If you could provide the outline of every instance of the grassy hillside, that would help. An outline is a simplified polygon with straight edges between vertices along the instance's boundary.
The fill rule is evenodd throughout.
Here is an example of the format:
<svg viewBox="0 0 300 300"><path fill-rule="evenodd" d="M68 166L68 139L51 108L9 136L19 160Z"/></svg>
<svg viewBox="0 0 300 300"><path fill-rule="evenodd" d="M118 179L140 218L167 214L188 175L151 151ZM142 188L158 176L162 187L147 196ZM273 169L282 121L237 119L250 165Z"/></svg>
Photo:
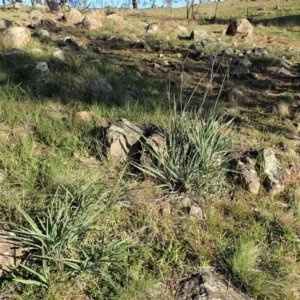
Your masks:
<svg viewBox="0 0 300 300"><path fill-rule="evenodd" d="M284 166L299 161L299 61L300 41L299 6L297 1L227 1L219 3L215 19L216 3L201 5L195 20L186 20L186 9L161 8L138 10L112 9L126 21L116 22L105 18L107 10L97 12L103 24L101 30L87 30L57 21L58 29L51 31L52 38L34 38L17 54L8 54L12 49L0 46L0 229L13 230L27 249L22 265L2 278L0 285L0 299L176 299L175 290L179 280L187 275L211 265L240 291L256 299L300 299L299 231L300 227L299 179L288 185L280 195L272 196L262 187L257 196L246 191L234 179L239 175L227 176L229 165L221 166L204 155L191 162L185 160L185 146L191 144L190 133L204 138L200 148L218 154L219 148L208 139L211 132L225 146L219 152L257 151L265 147L290 149L277 156ZM176 139L174 150L176 162L159 157L167 178L143 175L126 164L115 164L106 158L101 128L105 118L111 124L121 117L142 124L155 124L168 130ZM258 78L230 76L233 60L220 54L225 49L238 52L249 51L249 58L258 71ZM195 29L205 30L210 41L222 41L206 46L204 57L193 57L189 48L193 41L178 38L178 25L186 26L188 34ZM249 43L221 34L232 19L248 17L254 25L253 41ZM1 10L1 17L21 22L32 10L31 6L17 10ZM283 58L291 64L292 77L278 77ZM225 91L232 85L240 89L244 96L230 101ZM47 62L49 69L46 73L36 73L34 67L38 62ZM146 24L159 23L159 32L146 35ZM97 88L100 79L111 84L112 91L105 91ZM269 54L263 57L252 55L252 49L263 47ZM52 56L57 49L63 49L65 56L63 61ZM210 167L195 174L193 165ZM187 178L183 189L176 188L183 177ZM193 117L186 124L183 120L183 112ZM45 13L47 17L58 19L56 15ZM83 110L90 117L81 118ZM179 149L183 154L176 158Z"/></svg>

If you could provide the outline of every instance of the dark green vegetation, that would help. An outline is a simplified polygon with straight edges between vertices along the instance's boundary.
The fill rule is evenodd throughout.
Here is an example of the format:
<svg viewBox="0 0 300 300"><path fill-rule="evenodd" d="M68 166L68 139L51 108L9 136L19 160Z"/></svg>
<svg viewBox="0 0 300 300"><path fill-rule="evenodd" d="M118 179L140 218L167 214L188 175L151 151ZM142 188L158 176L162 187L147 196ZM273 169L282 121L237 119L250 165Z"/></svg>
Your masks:
<svg viewBox="0 0 300 300"><path fill-rule="evenodd" d="M258 299L300 299L300 268L299 257L300 209L297 185L289 187L279 196L271 197L263 190L256 197L227 182L224 169L229 166L216 163L230 150L269 146L282 142L299 149L277 132L293 132L293 124L299 117L295 104L298 96L294 92L299 86L299 79L278 81L278 90L272 91L264 84L260 85L252 80L232 80L243 88L248 97L239 103L226 103L221 96L227 71L207 61L195 60L187 55L190 42L176 40L176 34L167 32L168 26L178 21L168 20L161 25L164 31L146 38L149 49L132 47L128 36L134 32L140 39L145 33L134 23L144 19L144 14L127 15L123 12L128 24L128 32L113 23L107 22L102 31L87 31L79 29L57 33L56 40L31 41L22 54L7 56L8 49L2 48L0 53L0 167L5 175L0 184L0 228L11 229L16 233L15 241L23 240L28 247L23 265L3 279L0 284L1 292L12 299L173 299L172 283L186 274L212 264L241 290ZM113 122L121 117L141 123L153 123L169 129L167 157L153 148L149 149L152 155L161 165L142 169L151 176L143 178L126 166L116 166L104 157L101 136L97 130L101 117ZM269 46L270 56L266 59L254 58L253 62L266 69L265 78L270 75L289 45L299 46L299 25L289 16L275 16L269 5L271 26L264 26L265 20L255 27L254 42L261 46ZM235 2L226 0L227 9L218 11L219 23L205 25L206 31L221 30L225 19L234 16L243 16L246 12ZM61 41L69 33L91 44L87 50ZM175 61L174 68L153 68L154 63L161 62L158 53L162 53L170 60ZM66 46L66 59L61 61L52 57L55 46ZM203 213L193 216L188 214L186 201L187 196ZM47 62L50 71L42 76L31 67L42 61ZM167 14L169 10L150 10L146 14L147 19L161 21L159 14ZM284 101L291 107L288 117L276 109L278 101ZM112 85L111 93L97 88L97 81L100 77ZM90 121L84 122L76 117L76 112L89 111L94 115ZM294 49L287 58L297 63L300 54ZM158 282L163 283L165 293L155 294ZM225 45L232 48L232 38L224 38ZM213 46L208 51L219 54L220 46ZM214 5L208 5L207 16L214 12ZM197 26L197 22L185 24L190 28ZM41 53L31 52L35 48L42 49ZM127 91L133 91L136 97L131 97ZM242 43L237 47L252 47ZM279 22L287 17L290 22ZM174 15L183 13L174 9Z"/></svg>

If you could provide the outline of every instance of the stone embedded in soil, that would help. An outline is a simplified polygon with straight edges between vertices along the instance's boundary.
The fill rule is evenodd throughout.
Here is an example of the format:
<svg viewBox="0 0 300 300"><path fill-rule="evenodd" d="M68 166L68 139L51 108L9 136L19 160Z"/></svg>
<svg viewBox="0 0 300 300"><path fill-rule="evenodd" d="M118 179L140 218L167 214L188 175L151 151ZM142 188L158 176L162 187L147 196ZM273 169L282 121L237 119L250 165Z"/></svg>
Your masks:
<svg viewBox="0 0 300 300"><path fill-rule="evenodd" d="M262 158L262 162L261 162L263 170L264 176L265 176L264 185L271 195L275 195L278 194L284 190L285 184L285 175L284 170L280 162L276 158L274 150L271 148L266 148L264 149L263 149L261 154Z"/></svg>

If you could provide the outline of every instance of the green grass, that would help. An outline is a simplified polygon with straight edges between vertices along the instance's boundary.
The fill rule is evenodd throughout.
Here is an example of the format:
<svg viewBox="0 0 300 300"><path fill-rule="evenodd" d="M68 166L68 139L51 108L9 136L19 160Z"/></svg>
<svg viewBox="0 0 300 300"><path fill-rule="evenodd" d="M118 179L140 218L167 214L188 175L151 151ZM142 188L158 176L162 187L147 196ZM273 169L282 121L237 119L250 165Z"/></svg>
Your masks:
<svg viewBox="0 0 300 300"><path fill-rule="evenodd" d="M256 1L242 2L227 0L219 4L217 18L213 24L210 19L214 14L215 4L200 5L198 20L185 21L185 9L172 9L173 19L168 8L138 11L116 10L129 23L121 25L108 21L100 31L88 31L68 28L58 33L53 41L33 40L24 47L25 53L10 57L5 56L7 49L1 46L0 55L0 171L6 175L0 183L0 227L17 233L12 242L21 242L25 248L24 259L19 267L0 281L0 293L10 293L10 299L129 299L172 299L172 287L168 284L209 265L215 265L236 288L257 299L299 299L300 291L299 237L300 227L299 197L297 183L287 187L282 194L271 198L263 188L258 196L251 195L226 180L227 154L234 150L258 149L283 142L296 150L298 146L284 139L280 133L292 130L296 114L297 82L289 82L273 77L282 55L294 62L298 62L299 23L294 17L296 10L294 2L280 2L281 10L275 11L271 1ZM247 94L247 99L237 103L226 103L219 95L226 72L218 70L211 75L212 65L205 60L192 60L186 56L191 42L178 40L174 31L178 24L186 26L190 32L199 26L214 40L221 35L212 32L224 29L231 18L246 16L247 7L254 15L254 43L270 52L268 58L252 57L251 62L263 69L262 76L269 76L277 82L277 90L253 86L254 81L235 81ZM144 146L152 160L149 166L133 163L142 173L127 174L129 169L106 160L102 131L98 126L103 117L111 123L121 118L144 124L157 124L168 142L165 149L161 151L145 141ZM59 61L51 56L66 34L100 45L88 49L65 46L66 61ZM274 102L291 100L290 115L284 121L274 109ZM202 208L203 218L199 219L188 214L189 206L183 200L184 195L190 197L192 204ZM145 34L144 20L160 22L161 32L151 36ZM136 48L126 37L133 32L138 39L145 39L151 49ZM251 50L251 45L239 43L233 46L234 39L223 37L224 47ZM47 62L50 72L45 75L33 72L35 63ZM236 108L240 110L241 121L226 119L227 108ZM91 122L81 122L74 116L81 111L93 112ZM96 85L98 79L104 79L113 87L111 92L102 90ZM157 71L152 64L167 60L174 65ZM206 47L207 54L219 54L223 46ZM3 17L12 18L15 12L3 10ZM288 164L291 158L284 154L280 162ZM170 108L170 99L178 99L178 105ZM154 294L161 283L164 293ZM278 92L282 93L280 100L271 98ZM115 35L116 40L98 42ZM286 49L290 45L296 48L287 54ZM164 53L164 59L158 58L158 50ZM257 11L258 6L266 6L265 11ZM33 48L41 49L42 53L31 52ZM130 97L128 91L133 92L137 97Z"/></svg>

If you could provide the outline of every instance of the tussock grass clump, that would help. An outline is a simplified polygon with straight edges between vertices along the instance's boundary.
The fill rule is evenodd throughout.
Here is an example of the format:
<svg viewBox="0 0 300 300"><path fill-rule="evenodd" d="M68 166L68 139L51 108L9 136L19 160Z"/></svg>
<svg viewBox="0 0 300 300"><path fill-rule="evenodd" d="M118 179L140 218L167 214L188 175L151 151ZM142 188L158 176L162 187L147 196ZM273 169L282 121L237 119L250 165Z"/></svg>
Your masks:
<svg viewBox="0 0 300 300"><path fill-rule="evenodd" d="M280 118L286 118L290 116L290 105L288 103L284 102L279 102L277 106L277 108Z"/></svg>
<svg viewBox="0 0 300 300"><path fill-rule="evenodd" d="M14 274L14 281L24 284L41 286L48 289L52 286L76 276L89 273L97 274L107 280L114 286L113 278L109 273L109 267L121 267L121 263L124 259L126 245L126 241L121 239L108 238L106 235L106 227L109 223L103 222L101 229L98 225L98 219L105 210L109 200L101 196L96 198L90 190L84 190L80 193L74 194L70 191L66 189L60 192L59 189L50 201L48 205L38 216L32 217L17 204L16 208L23 217L27 224L26 227L22 225L8 224L15 236L9 235L4 235L0 237L17 246L21 244L24 248L26 252L26 260L20 265L21 271Z"/></svg>
<svg viewBox="0 0 300 300"><path fill-rule="evenodd" d="M227 160L224 155L229 151L230 139L230 127L231 121L223 123L222 118L216 115L212 115L205 121L202 116L201 110L197 111L187 112L185 108L178 117L175 104L169 119L169 131L164 132L166 143L165 149L160 149L149 143L145 142L144 146L152 158L152 163L140 165L134 162L133 165L146 174L160 182L162 186L173 191L182 191L187 192L192 191L201 191L210 192L221 187Z"/></svg>
<svg viewBox="0 0 300 300"><path fill-rule="evenodd" d="M232 252L224 257L225 267L230 273L234 281L240 285L249 293L249 291L252 295L256 296L260 295L269 296L272 294L276 295L275 289L273 290L274 286L272 286L272 289L268 288L269 284L269 278L268 274L262 271L259 267L259 265L263 249L252 241L243 241L241 238L233 247Z"/></svg>

